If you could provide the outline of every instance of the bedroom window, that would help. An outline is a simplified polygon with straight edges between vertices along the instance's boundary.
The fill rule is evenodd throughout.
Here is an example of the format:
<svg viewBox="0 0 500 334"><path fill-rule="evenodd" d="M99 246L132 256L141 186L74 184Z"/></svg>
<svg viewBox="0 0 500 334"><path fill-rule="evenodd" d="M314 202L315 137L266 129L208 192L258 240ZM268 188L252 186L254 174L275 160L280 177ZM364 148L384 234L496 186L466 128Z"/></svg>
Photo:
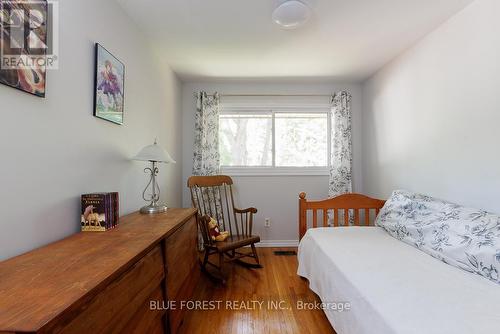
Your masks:
<svg viewBox="0 0 500 334"><path fill-rule="evenodd" d="M250 108L246 110L240 108L236 110L223 108L220 114L219 141L220 145L221 167L223 172L235 175L259 175L263 174L272 175L300 175L304 174L313 175L323 175L328 173L329 139L329 108L301 108L297 110L289 108L283 108L276 110L258 110Z"/></svg>

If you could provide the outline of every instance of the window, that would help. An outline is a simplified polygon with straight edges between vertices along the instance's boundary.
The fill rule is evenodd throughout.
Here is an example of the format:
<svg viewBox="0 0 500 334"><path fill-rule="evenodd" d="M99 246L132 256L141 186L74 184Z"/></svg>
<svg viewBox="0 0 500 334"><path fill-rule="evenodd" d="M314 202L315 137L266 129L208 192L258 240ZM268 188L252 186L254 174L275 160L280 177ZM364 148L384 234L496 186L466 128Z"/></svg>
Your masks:
<svg viewBox="0 0 500 334"><path fill-rule="evenodd" d="M244 112L242 113L229 113L220 115L220 134L219 138L220 144L221 166L238 166L242 167L259 166L273 166L272 147L272 114L268 113Z"/></svg>
<svg viewBox="0 0 500 334"><path fill-rule="evenodd" d="M280 108L276 110L267 110L251 108L222 108L220 115L219 138L222 170L230 174L239 174L243 175L260 174L324 174L328 173L329 139L329 108L311 108L301 107L296 110L289 108Z"/></svg>
<svg viewBox="0 0 500 334"><path fill-rule="evenodd" d="M275 113L275 143L276 151L275 158L276 166L283 167L328 167L328 153L328 115L325 111L324 113Z"/></svg>

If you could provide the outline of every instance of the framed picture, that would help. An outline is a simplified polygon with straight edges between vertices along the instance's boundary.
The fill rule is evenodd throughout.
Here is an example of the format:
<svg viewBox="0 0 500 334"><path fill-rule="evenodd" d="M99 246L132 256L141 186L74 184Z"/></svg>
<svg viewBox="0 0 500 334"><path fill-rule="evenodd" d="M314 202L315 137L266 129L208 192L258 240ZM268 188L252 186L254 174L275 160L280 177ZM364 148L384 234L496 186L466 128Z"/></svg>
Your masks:
<svg viewBox="0 0 500 334"><path fill-rule="evenodd" d="M46 0L32 0L28 1L0 1L0 57L0 83L40 97L45 97L46 87L46 58L48 45L47 42L48 4ZM27 25L31 26L30 34L23 33Z"/></svg>
<svg viewBox="0 0 500 334"><path fill-rule="evenodd" d="M98 43L96 43L95 50L95 84L94 107L94 116L98 117L117 124L123 124L124 102L124 84L125 68L124 64Z"/></svg>

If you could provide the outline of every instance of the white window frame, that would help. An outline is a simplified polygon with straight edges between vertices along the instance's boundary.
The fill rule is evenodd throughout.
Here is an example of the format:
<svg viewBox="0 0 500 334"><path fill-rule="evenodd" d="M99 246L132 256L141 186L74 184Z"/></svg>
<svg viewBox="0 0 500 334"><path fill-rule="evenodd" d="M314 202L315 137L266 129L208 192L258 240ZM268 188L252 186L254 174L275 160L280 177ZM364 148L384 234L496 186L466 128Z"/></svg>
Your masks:
<svg viewBox="0 0 500 334"><path fill-rule="evenodd" d="M263 113L272 115L272 166L224 166L220 165L221 173L233 176L299 176L303 175L316 176L320 176L329 175L330 168L331 144L331 120L330 105L323 106L313 105L289 106L254 106L239 106L221 107L220 111L220 115L228 114ZM275 167L275 138L275 115L278 113L298 113L302 114L309 113L325 113L327 116L327 162L328 166L318 167Z"/></svg>

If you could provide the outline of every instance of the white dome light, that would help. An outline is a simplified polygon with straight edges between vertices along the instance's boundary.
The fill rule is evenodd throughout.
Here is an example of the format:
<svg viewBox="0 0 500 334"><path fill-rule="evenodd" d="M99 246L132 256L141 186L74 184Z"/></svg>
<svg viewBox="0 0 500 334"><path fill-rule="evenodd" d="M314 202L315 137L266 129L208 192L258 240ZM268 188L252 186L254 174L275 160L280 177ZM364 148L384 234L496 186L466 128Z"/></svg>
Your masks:
<svg viewBox="0 0 500 334"><path fill-rule="evenodd" d="M307 22L310 16L311 12L309 7L305 4L297 0L288 0L283 3L275 9L272 15L272 18L275 23L287 29L293 29L298 27Z"/></svg>

